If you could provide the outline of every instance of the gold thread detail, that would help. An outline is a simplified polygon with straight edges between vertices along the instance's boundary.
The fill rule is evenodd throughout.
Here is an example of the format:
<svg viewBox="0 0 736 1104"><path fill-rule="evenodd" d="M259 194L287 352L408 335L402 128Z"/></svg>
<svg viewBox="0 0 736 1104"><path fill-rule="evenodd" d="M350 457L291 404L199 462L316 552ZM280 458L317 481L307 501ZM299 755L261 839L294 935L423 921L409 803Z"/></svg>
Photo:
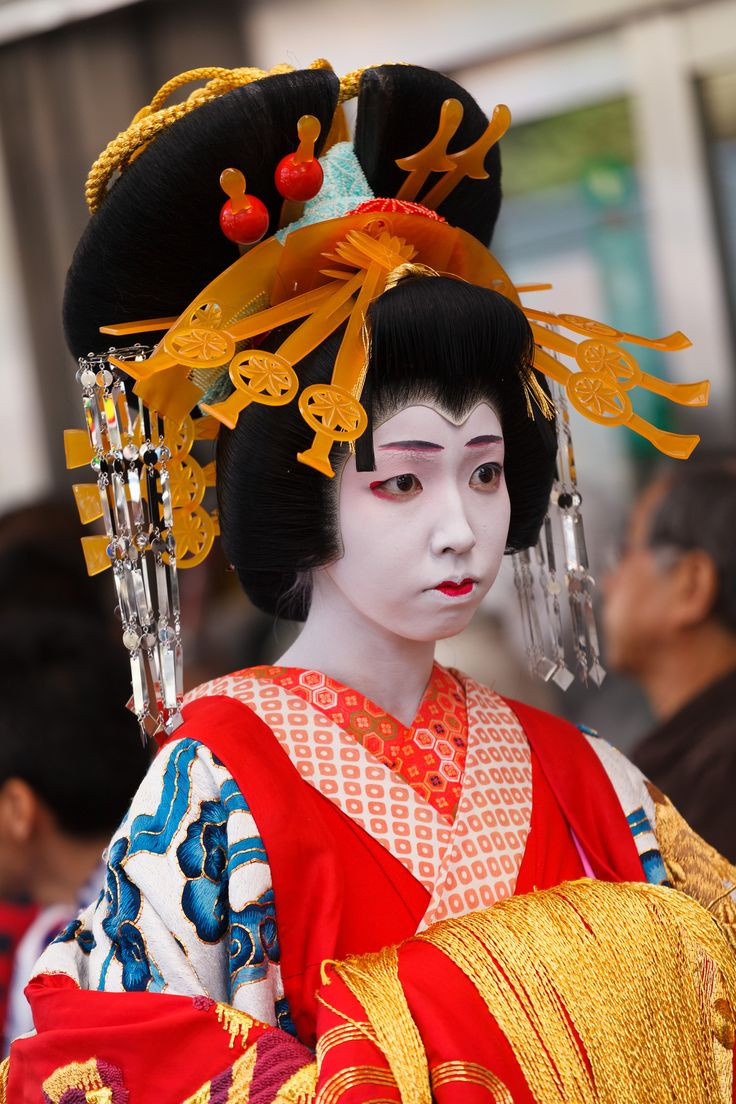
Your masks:
<svg viewBox="0 0 736 1104"><path fill-rule="evenodd" d="M338 1104L344 1093L357 1086L376 1085L396 1088L396 1082L390 1070L375 1066L364 1065L344 1068L339 1071L324 1084L319 1093L319 1104ZM412 1095L406 1096L402 1094L401 1099L414 1102L416 1098Z"/></svg>
<svg viewBox="0 0 736 1104"><path fill-rule="evenodd" d="M336 1047L348 1042L361 1041L369 1041L376 1044L376 1033L368 1022L361 1023L347 1023L331 1028L318 1038L316 1048L317 1063L321 1066L327 1053Z"/></svg>
<svg viewBox="0 0 736 1104"><path fill-rule="evenodd" d="M94 213L101 205L109 183L116 171L121 171L162 131L196 108L233 90L270 76L294 71L294 67L284 63L267 70L251 67L231 69L219 67L205 67L190 70L177 75L166 82L153 97L150 103L139 110L127 128L110 141L94 163L88 175L85 187L85 197L90 213ZM365 67L353 71L340 78L338 107L356 96ZM206 81L205 85L194 89L182 102L166 105L168 97L188 84L197 81ZM306 67L312 70L332 69L327 59L319 58Z"/></svg>
<svg viewBox="0 0 736 1104"><path fill-rule="evenodd" d="M281 1086L273 1100L273 1104L311 1104L315 1100L317 1087L317 1062L310 1062L297 1071Z"/></svg>
<svg viewBox="0 0 736 1104"><path fill-rule="evenodd" d="M7 1087L9 1072L9 1057L5 1057L0 1064L0 1104L6 1104L7 1098Z"/></svg>
<svg viewBox="0 0 736 1104"><path fill-rule="evenodd" d="M673 886L694 899L715 917L732 948L736 953L736 868L731 864L691 828L664 794L648 781L647 787L655 805L655 833L666 868Z"/></svg>
<svg viewBox="0 0 736 1104"><path fill-rule="evenodd" d="M218 1003L215 1010L218 1020L223 1028L230 1036L230 1047L233 1047L238 1037L245 1046L250 1031L256 1022L252 1017L226 1004Z"/></svg>
<svg viewBox="0 0 736 1104"><path fill-rule="evenodd" d="M42 1084L42 1090L51 1100L55 1104L62 1098L65 1093L73 1089L82 1089L85 1093L105 1088L99 1073L96 1058L91 1058L85 1062L73 1062L56 1069Z"/></svg>
<svg viewBox="0 0 736 1104"><path fill-rule="evenodd" d="M405 262L390 270L386 278L385 287L386 291L395 287L398 283L407 278L416 277L437 277L441 274L429 266L417 263Z"/></svg>
<svg viewBox="0 0 736 1104"><path fill-rule="evenodd" d="M437 1088L450 1084L461 1082L479 1085L488 1090L492 1097L494 1104L514 1104L513 1097L502 1081L493 1073L481 1065L475 1063L456 1060L440 1063L431 1069L431 1082L433 1093Z"/></svg>
<svg viewBox="0 0 736 1104"><path fill-rule="evenodd" d="M681 1098L695 1104L730 1100L730 1075L727 1087L713 1051L714 1028L723 1038L724 1007L732 1008L736 986L736 963L721 930L694 900L664 887L636 884L622 886L583 880L526 896L514 898L490 910L437 924L419 937L439 948L470 978L508 1040L533 1095L547 1104L585 1104L614 1099L622 1104L659 1104ZM704 991L702 958L710 959L718 978L718 997L731 1003L719 1006L717 1017Z"/></svg>
<svg viewBox="0 0 736 1104"><path fill-rule="evenodd" d="M375 1032L377 1044L385 1056L403 1100L410 1100L415 1104L431 1104L431 1096L427 1058L418 1029L411 1014L398 974L398 949L390 946L378 952L334 963L334 971L361 1003Z"/></svg>

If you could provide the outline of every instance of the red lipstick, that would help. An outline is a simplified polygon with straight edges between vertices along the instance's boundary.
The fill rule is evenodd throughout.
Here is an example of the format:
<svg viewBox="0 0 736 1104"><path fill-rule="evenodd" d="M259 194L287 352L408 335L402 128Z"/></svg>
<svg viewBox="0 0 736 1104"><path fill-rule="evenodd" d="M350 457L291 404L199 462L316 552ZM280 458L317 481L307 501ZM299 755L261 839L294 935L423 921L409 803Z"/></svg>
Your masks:
<svg viewBox="0 0 736 1104"><path fill-rule="evenodd" d="M449 596L462 596L468 594L472 589L475 581L471 578L467 578L459 582L454 582L447 580L443 582L434 588Z"/></svg>

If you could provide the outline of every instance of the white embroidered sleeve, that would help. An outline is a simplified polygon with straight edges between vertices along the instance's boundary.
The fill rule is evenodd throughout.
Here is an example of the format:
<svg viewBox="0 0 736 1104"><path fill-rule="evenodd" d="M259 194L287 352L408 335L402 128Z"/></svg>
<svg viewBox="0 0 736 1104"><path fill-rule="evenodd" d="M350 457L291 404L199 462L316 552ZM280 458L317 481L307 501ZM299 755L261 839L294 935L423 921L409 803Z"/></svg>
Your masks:
<svg viewBox="0 0 736 1104"><path fill-rule="evenodd" d="M231 1004L268 1023L283 1022L286 1012L279 966L279 948L271 876L265 849L246 801L227 769L201 743L181 738L163 749L152 764L106 854L107 868L106 885L97 902L70 924L39 960L35 973L68 972L82 987L112 991L143 991L206 996Z"/></svg>

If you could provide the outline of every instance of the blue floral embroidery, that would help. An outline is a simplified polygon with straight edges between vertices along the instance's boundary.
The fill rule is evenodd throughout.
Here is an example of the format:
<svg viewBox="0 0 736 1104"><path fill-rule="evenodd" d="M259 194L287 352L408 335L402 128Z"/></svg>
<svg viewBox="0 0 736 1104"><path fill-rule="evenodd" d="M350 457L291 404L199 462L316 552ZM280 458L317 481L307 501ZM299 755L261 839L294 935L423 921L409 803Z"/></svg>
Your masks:
<svg viewBox="0 0 736 1104"><path fill-rule="evenodd" d="M161 799L154 815L140 814L133 820L130 836L130 855L144 850L156 854L164 854L168 849L189 807L191 787L190 772L192 764L197 755L200 744L191 740L182 740L169 758L164 772Z"/></svg>
<svg viewBox="0 0 736 1104"><path fill-rule="evenodd" d="M227 778L223 784L221 790L221 799L229 815L237 811L250 812L249 807L233 778Z"/></svg>
<svg viewBox="0 0 736 1104"><path fill-rule="evenodd" d="M267 863L267 857L264 845L259 836L253 836L237 842L229 848L227 872L229 879L233 874L239 867L255 862Z"/></svg>
<svg viewBox="0 0 736 1104"><path fill-rule="evenodd" d="M107 914L101 924L111 943L113 956L122 966L122 984L125 991L146 991L153 978L144 938L136 924L141 906L141 895L139 890L126 876L123 865L129 849L129 840L122 836L113 845L110 851L106 883Z"/></svg>
<svg viewBox="0 0 736 1104"><path fill-rule="evenodd" d="M227 815L222 802L205 801L201 803L199 818L188 826L185 839L176 850L179 865L187 880L182 895L182 907L185 914L194 925L198 935L206 943L216 943L224 934L227 927L227 881L225 875L227 863Z"/></svg>
<svg viewBox="0 0 736 1104"><path fill-rule="evenodd" d="M80 949L85 955L89 955L96 946L96 942L93 933L87 929L82 927L82 919L76 919L67 925L56 937L52 942L59 943L76 941Z"/></svg>
<svg viewBox="0 0 736 1104"><path fill-rule="evenodd" d="M269 963L278 963L280 956L273 889L269 889L255 901L248 904L242 911L231 913L229 958L230 962L231 992L231 1000L240 985L261 980L267 976Z"/></svg>

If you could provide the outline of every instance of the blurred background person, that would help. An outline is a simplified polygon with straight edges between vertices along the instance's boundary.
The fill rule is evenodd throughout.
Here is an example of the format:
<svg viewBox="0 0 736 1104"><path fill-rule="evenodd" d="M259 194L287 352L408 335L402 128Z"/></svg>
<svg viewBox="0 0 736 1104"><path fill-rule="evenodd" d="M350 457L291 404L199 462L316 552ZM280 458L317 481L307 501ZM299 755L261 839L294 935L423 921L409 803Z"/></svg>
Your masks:
<svg viewBox="0 0 736 1104"><path fill-rule="evenodd" d="M127 658L110 623L109 602L97 603L101 592L85 575L73 508L44 500L0 517L0 748L0 901L5 903L0 918L16 924L8 933L14 949L6 971L10 976L4 1020L5 1050L14 1037L32 1028L30 1009L22 993L37 958L50 940L104 889L102 851L124 814L149 761L148 753L140 744L136 720L123 708L131 690ZM19 901L25 908L25 932L18 932Z"/></svg>
<svg viewBox="0 0 736 1104"><path fill-rule="evenodd" d="M627 533L618 564L605 580L603 618L608 665L635 680L645 691L657 724L630 756L655 785L665 791L694 829L732 861L736 859L736 548L736 456L679 465L657 478L642 492L631 513Z"/></svg>

